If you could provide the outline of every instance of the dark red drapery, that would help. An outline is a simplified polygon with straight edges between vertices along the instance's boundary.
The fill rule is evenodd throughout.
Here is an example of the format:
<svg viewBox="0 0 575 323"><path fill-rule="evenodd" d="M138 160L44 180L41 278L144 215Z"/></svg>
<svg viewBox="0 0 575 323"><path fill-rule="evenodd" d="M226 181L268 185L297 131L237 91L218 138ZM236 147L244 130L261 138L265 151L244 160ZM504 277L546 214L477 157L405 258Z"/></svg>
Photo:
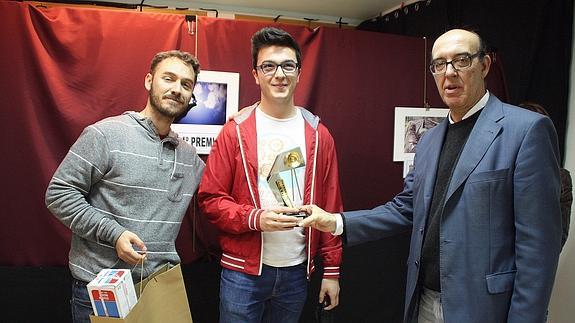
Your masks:
<svg viewBox="0 0 575 323"><path fill-rule="evenodd" d="M250 38L253 33L268 24L224 19L199 18L196 31L190 34L184 15L83 8L58 7L46 8L20 2L0 1L0 26L4 32L0 37L0 54L1 136L5 149L2 160L2 179L0 241L0 265L27 266L66 265L70 232L45 209L44 200L46 186L59 163L84 127L104 117L118 114L126 110L139 110L144 106L147 93L142 85L153 54L161 50L180 49L195 53L197 40L197 55L204 70L240 72L240 107L250 104L259 98L259 91L251 74ZM303 51L303 69L296 95L296 103L316 112L331 130L337 145L345 209L372 207L389 199L402 187L402 164L392 162L393 140L393 115L395 106L422 106L426 70L424 40L417 38L333 28L309 29L305 27L273 24L290 32L299 41ZM193 250L192 207L182 227L177 246L184 262L191 262L216 244L213 230L201 216L196 217L196 244ZM435 93L435 85L427 83L428 93ZM437 97L430 95L432 105L440 104Z"/></svg>
<svg viewBox="0 0 575 323"><path fill-rule="evenodd" d="M147 97L142 83L152 57L157 51L178 48L194 52L195 38L189 35L182 15L148 13L144 14L112 10L68 8L64 7L45 8L26 3L1 1L0 6L0 25L5 30L0 37L2 74L0 81L2 124L0 135L7 150L2 159L2 182L6 184L1 195L2 219L0 238L0 265L67 265L70 232L47 211L43 202L46 186L59 163L84 127L102 118L120 113L126 110L141 110ZM184 259L191 260L191 230L182 230L183 250ZM189 216L182 228L190 228Z"/></svg>
<svg viewBox="0 0 575 323"><path fill-rule="evenodd" d="M279 25L294 36L302 46L303 58L302 74L296 92L296 104L305 106L320 116L335 137L339 159L345 209L373 206L390 198L402 187L402 164L392 162L393 140L393 116L395 106L423 106L423 78L427 70L424 60L424 40L416 38L332 28L320 28L313 30L296 26ZM268 24L230 20L201 19L199 25L198 56L204 68L227 71L236 71L240 73L240 105L245 106L259 99L259 90L254 81L251 72L250 38L253 33Z"/></svg>

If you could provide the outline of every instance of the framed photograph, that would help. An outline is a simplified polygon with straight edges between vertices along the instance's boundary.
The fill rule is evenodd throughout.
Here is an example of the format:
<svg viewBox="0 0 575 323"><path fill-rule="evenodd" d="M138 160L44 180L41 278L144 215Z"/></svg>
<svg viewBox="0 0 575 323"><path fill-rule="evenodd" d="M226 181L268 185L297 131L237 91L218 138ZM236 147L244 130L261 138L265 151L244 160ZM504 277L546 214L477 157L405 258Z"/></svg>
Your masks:
<svg viewBox="0 0 575 323"><path fill-rule="evenodd" d="M394 146L393 161L399 161L414 160L415 148L422 134L426 131L432 128L441 122L447 115L449 110L440 108L423 108L397 107L395 109L394 136Z"/></svg>
<svg viewBox="0 0 575 323"><path fill-rule="evenodd" d="M196 101L196 106L191 109L185 116L172 125L172 130L177 133L187 142L196 148L199 154L208 154L215 140L229 116L238 111L239 91L239 73L212 71L208 71L202 70L198 76L197 84L194 89L194 94Z"/></svg>
<svg viewBox="0 0 575 323"><path fill-rule="evenodd" d="M403 163L403 178L405 178L408 173L413 170L414 164L414 160L404 160Z"/></svg>

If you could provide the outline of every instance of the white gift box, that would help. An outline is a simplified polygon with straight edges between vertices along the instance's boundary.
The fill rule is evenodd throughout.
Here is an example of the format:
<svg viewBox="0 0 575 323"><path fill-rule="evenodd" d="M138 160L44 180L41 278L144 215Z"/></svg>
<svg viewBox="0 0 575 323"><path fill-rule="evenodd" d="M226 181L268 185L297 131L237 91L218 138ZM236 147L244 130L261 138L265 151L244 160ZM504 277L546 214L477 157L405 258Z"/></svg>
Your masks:
<svg viewBox="0 0 575 323"><path fill-rule="evenodd" d="M87 287L95 316L102 316L122 318L126 317L129 312L137 302L136 294L131 274L129 269L102 269L95 279L90 282Z"/></svg>

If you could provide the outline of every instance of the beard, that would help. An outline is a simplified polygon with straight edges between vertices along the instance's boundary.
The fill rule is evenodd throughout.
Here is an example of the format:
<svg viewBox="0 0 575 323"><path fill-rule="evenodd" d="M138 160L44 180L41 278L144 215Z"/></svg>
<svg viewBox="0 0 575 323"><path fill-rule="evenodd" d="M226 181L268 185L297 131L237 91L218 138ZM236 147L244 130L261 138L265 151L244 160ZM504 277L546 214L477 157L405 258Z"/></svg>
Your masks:
<svg viewBox="0 0 575 323"><path fill-rule="evenodd" d="M181 95L166 94L156 93L153 83L149 91L150 106L160 114L166 117L170 118L174 118L178 117L184 113L187 107L187 104L184 99ZM173 99L171 100L163 100L165 99Z"/></svg>

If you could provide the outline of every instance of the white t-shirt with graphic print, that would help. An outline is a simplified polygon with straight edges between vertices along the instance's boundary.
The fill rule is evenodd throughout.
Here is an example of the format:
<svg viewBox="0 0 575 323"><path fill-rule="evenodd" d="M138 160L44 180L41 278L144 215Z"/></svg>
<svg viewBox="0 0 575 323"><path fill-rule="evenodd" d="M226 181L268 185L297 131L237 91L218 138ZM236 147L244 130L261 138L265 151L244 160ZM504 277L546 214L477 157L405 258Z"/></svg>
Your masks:
<svg viewBox="0 0 575 323"><path fill-rule="evenodd" d="M276 198L271 190L267 180L270 170L277 155L293 148L300 147L305 162L305 122L300 110L298 108L295 116L287 119L277 119L266 114L258 107L256 111L256 122L258 157L258 186L261 208L267 209L283 205ZM297 227L291 230L272 232L263 232L263 264L275 267L284 267L302 264L307 258L305 250L305 237L303 228ZM284 181L289 196L295 206L301 206L303 202L305 171L305 165L292 171L281 172L280 175Z"/></svg>

